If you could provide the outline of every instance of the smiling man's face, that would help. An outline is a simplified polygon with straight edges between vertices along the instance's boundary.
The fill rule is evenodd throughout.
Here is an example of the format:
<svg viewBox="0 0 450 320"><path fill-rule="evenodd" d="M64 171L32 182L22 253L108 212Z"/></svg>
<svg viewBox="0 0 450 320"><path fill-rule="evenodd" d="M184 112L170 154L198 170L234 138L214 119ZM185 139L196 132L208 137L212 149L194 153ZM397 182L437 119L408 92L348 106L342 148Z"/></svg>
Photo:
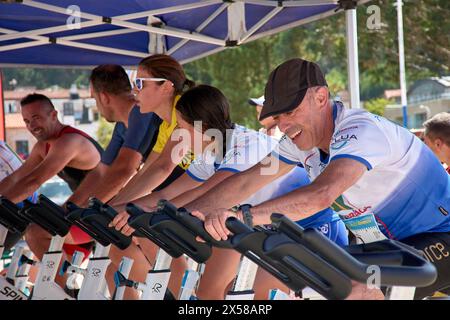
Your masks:
<svg viewBox="0 0 450 320"><path fill-rule="evenodd" d="M23 119L29 132L39 141L44 141L50 138L54 131L53 129L55 124L57 123L57 112L52 108L42 101L36 101L23 106L21 111Z"/></svg>
<svg viewBox="0 0 450 320"><path fill-rule="evenodd" d="M296 145L301 150L310 150L315 147L318 147L323 140L325 135L325 126L326 128L325 118L321 111L322 97L319 96L323 93L318 94L316 89L310 88L303 99L299 106L290 112L287 112L274 117L280 130L286 134Z"/></svg>

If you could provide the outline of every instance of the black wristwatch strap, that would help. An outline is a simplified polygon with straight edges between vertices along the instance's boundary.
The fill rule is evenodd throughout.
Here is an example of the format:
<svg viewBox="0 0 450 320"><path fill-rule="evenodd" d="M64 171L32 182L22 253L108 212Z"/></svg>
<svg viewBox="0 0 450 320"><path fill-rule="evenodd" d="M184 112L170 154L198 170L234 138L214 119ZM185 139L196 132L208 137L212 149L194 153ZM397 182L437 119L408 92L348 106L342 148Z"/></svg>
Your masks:
<svg viewBox="0 0 450 320"><path fill-rule="evenodd" d="M242 213L243 217L244 223L250 227L253 227L253 217L251 213L250 208L253 207L249 204L245 204L240 206L240 209Z"/></svg>

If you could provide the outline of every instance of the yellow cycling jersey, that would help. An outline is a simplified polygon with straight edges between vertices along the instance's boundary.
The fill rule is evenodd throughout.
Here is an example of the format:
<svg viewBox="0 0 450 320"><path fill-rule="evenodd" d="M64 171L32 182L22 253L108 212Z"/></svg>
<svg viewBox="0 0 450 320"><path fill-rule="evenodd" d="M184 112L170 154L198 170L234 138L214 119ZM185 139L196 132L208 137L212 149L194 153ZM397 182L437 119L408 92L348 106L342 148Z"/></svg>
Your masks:
<svg viewBox="0 0 450 320"><path fill-rule="evenodd" d="M157 153L162 153L165 146L177 125L177 121L176 110L175 106L181 96L177 95L174 100L172 107L171 122L169 123L165 120L160 124L157 139L152 150ZM194 158L194 154L192 152L188 152L183 158L179 165L179 166L185 170L187 169Z"/></svg>

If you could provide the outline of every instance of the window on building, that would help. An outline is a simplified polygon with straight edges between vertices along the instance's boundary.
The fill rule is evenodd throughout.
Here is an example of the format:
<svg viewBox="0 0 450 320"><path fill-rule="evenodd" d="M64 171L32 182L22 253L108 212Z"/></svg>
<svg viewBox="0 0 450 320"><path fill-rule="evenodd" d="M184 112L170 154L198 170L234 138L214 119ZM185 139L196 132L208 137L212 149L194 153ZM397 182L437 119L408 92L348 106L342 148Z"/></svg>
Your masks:
<svg viewBox="0 0 450 320"><path fill-rule="evenodd" d="M73 116L74 114L74 106L72 102L64 102L63 105L63 115L66 116Z"/></svg>
<svg viewBox="0 0 450 320"><path fill-rule="evenodd" d="M9 102L6 110L6 113L17 113L19 112L18 108L18 104L15 102Z"/></svg>
<svg viewBox="0 0 450 320"><path fill-rule="evenodd" d="M416 114L415 115L415 123L413 127L416 128L420 128L424 125L423 124L427 119L427 114L425 113L418 113Z"/></svg>
<svg viewBox="0 0 450 320"><path fill-rule="evenodd" d="M22 159L26 159L28 157L29 153L29 144L27 140L17 140L16 143L16 152Z"/></svg>

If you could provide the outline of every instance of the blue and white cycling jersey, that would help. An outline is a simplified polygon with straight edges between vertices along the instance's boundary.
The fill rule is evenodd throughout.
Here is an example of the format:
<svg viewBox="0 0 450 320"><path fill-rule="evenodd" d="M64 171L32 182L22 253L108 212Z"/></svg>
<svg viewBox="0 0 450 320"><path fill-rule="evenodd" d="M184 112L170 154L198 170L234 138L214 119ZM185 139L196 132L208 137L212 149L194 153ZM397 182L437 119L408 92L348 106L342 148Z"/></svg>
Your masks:
<svg viewBox="0 0 450 320"><path fill-rule="evenodd" d="M279 141L261 132L259 132L236 125L231 136L231 144L226 148L225 156L221 159L210 152L206 151L202 154L196 157L188 168L187 173L190 177L198 181L204 181L213 176L215 172L225 170L235 172L245 171L258 163L274 150ZM309 184L310 182L304 168L297 166L288 173L278 178L262 188L240 204L250 204L254 206L282 195ZM339 218L330 207L298 222L301 226L305 227L317 228L328 223L337 222Z"/></svg>
<svg viewBox="0 0 450 320"><path fill-rule="evenodd" d="M11 174L16 170L22 165L22 161L19 157L4 141L0 141L0 182L5 178ZM27 198L30 201L34 203L37 201L37 194L36 191L33 195ZM19 207L21 207L23 203L18 203Z"/></svg>
<svg viewBox="0 0 450 320"><path fill-rule="evenodd" d="M335 201L333 208L338 212L344 220L368 217L372 215L374 223L385 237L395 239L402 239L412 235L427 232L450 232L450 178L431 150L414 135L407 130L384 118L359 109L346 109L338 102L333 104L334 131L330 145L328 156L316 148L308 151L302 151L287 137L283 137L272 154L287 163L303 164L311 180L317 178L330 162L342 158L349 158L363 163L367 168L367 172ZM370 223L369 219L361 219L352 224L358 229L366 223Z"/></svg>

